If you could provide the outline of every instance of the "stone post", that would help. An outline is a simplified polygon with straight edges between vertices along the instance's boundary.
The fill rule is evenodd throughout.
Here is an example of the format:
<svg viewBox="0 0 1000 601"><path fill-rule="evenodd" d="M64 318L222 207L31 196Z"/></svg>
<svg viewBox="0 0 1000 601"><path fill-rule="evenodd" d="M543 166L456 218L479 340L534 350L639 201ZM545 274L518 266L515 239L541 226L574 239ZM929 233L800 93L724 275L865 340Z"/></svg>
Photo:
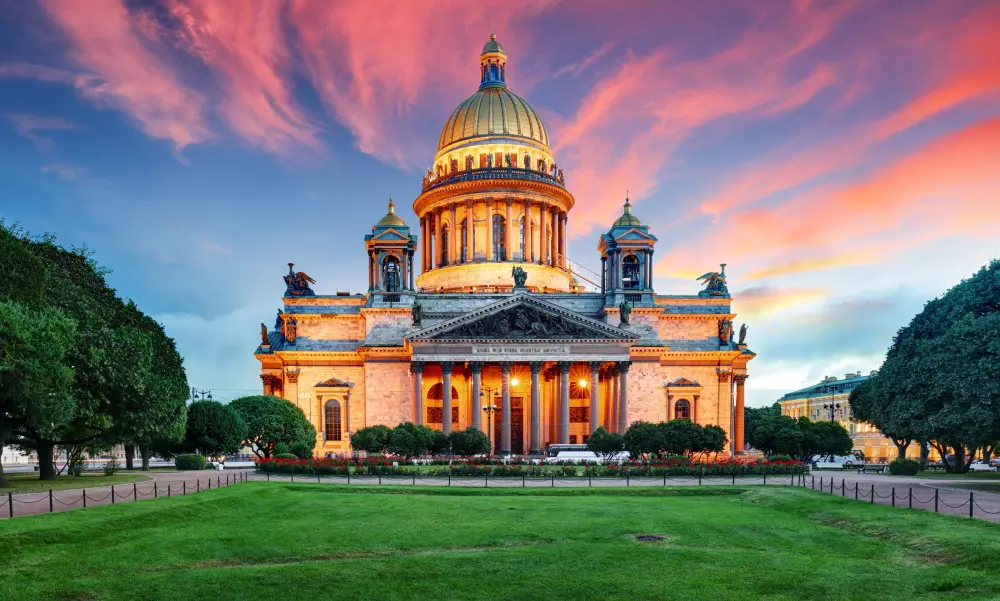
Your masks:
<svg viewBox="0 0 1000 601"><path fill-rule="evenodd" d="M627 375L631 365L631 361L619 361L620 383L619 393L620 397L619 422L619 431L624 434L626 432L628 424L628 416Z"/></svg>
<svg viewBox="0 0 1000 601"><path fill-rule="evenodd" d="M560 377L559 432L559 440L560 444L569 444L570 415L570 389L570 381L569 379L572 362L564 361L559 362Z"/></svg>
<svg viewBox="0 0 1000 601"><path fill-rule="evenodd" d="M529 364L531 373L531 405L530 409L531 413L530 418L531 424L529 454L541 454L540 437L541 428L540 403L540 391L539 376L543 363L541 362L532 362Z"/></svg>
<svg viewBox="0 0 1000 601"><path fill-rule="evenodd" d="M589 363L591 372L590 393L590 433L592 434L600 426L599 413L599 373L601 365L600 361L595 361Z"/></svg>
<svg viewBox="0 0 1000 601"><path fill-rule="evenodd" d="M476 429L483 430L481 419L482 415L481 383L481 379L483 366L483 362L472 362L470 365L473 377L472 384L472 397L471 402L473 406L472 417L472 426Z"/></svg>
<svg viewBox="0 0 1000 601"><path fill-rule="evenodd" d="M511 455L511 405L510 384L512 363L504 361L500 363L502 380L502 396L501 417L502 421L501 426L501 448L500 455Z"/></svg>
<svg viewBox="0 0 1000 601"><path fill-rule="evenodd" d="M452 387L452 377L453 363L449 361L441 362L442 378L442 430L445 435L450 434L452 422L451 419L451 411L452 397L451 393Z"/></svg>
<svg viewBox="0 0 1000 601"><path fill-rule="evenodd" d="M744 388L745 382L749 376L746 374L736 374L734 378L736 386L735 433L733 439L734 449L736 453L742 453L744 449Z"/></svg>
<svg viewBox="0 0 1000 601"><path fill-rule="evenodd" d="M413 375L413 386L414 406L415 416L414 423L422 426L424 422L423 417L424 415L422 389L422 377L424 366L423 362L411 361L410 366L410 370Z"/></svg>

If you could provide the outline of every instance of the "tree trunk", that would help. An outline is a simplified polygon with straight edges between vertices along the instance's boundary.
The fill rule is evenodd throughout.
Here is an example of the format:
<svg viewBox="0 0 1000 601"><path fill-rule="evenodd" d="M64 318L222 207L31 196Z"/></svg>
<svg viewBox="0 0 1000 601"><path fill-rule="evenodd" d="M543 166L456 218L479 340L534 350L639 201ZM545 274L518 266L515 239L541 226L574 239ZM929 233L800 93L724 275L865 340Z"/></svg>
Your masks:
<svg viewBox="0 0 1000 601"><path fill-rule="evenodd" d="M55 463L53 459L54 443L47 441L38 441L36 445L36 451L38 456L39 468L39 480L53 480L56 478L55 467Z"/></svg>
<svg viewBox="0 0 1000 601"><path fill-rule="evenodd" d="M128 444L124 444L125 460L125 469L129 470L133 470L134 466L135 446Z"/></svg>
<svg viewBox="0 0 1000 601"><path fill-rule="evenodd" d="M928 461L929 449L929 443L924 440L919 441L920 447L920 462L922 470L926 470L927 465Z"/></svg>
<svg viewBox="0 0 1000 601"><path fill-rule="evenodd" d="M140 452L142 465L141 470L144 471L150 471L150 449L146 446L140 446L139 449Z"/></svg>
<svg viewBox="0 0 1000 601"><path fill-rule="evenodd" d="M969 472L966 450L964 446L960 444L956 444L954 447L955 452L953 460L955 464L954 469L955 473L963 474Z"/></svg>
<svg viewBox="0 0 1000 601"><path fill-rule="evenodd" d="M0 431L0 454L1 456L5 444L11 433L11 430L3 427ZM2 462L0 462L0 489L9 486L3 469Z"/></svg>
<svg viewBox="0 0 1000 601"><path fill-rule="evenodd" d="M894 443L897 449L898 454L897 459L906 459L906 452L912 441L908 439L901 443L898 439L893 439L893 443Z"/></svg>

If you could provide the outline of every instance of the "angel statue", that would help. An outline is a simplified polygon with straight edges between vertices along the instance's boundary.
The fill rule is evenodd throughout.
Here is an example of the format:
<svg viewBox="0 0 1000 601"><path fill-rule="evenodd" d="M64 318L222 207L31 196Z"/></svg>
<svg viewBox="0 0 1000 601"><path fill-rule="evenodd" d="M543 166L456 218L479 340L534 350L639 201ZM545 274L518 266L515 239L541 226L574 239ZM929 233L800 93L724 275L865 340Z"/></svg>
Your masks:
<svg viewBox="0 0 1000 601"><path fill-rule="evenodd" d="M731 320L727 319L718 319L719 331L718 337L721 345L726 345L731 344L733 332L733 324Z"/></svg>
<svg viewBox="0 0 1000 601"><path fill-rule="evenodd" d="M265 323L260 324L261 329L260 331L261 333L262 345L269 345L268 332Z"/></svg>
<svg viewBox="0 0 1000 601"><path fill-rule="evenodd" d="M745 322L741 326L739 333L739 337L738 344L743 345L745 344L746 336L748 328Z"/></svg>
<svg viewBox="0 0 1000 601"><path fill-rule="evenodd" d="M630 315L632 311L632 307L631 303L627 300L623 300L619 305L620 325L625 326L629 325L630 321Z"/></svg>
<svg viewBox="0 0 1000 601"><path fill-rule="evenodd" d="M705 287L699 294L700 297L730 297L726 282L725 270L726 264L721 264L721 272L709 272L697 278Z"/></svg>
<svg viewBox="0 0 1000 601"><path fill-rule="evenodd" d="M295 272L293 269L294 263L288 263L289 267L289 274L283 277L287 287L285 296L314 296L314 292L308 285L312 283L317 283L304 272Z"/></svg>
<svg viewBox="0 0 1000 601"><path fill-rule="evenodd" d="M514 288L524 288L527 277L527 272L523 268L519 266L512 267L512 276L514 280Z"/></svg>

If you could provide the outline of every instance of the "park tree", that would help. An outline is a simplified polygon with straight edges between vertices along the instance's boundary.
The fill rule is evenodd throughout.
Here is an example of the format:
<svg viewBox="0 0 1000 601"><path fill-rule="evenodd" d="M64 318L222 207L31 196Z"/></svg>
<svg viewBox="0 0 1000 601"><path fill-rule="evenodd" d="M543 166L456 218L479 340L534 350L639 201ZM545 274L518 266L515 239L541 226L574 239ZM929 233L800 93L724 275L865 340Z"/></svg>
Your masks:
<svg viewBox="0 0 1000 601"><path fill-rule="evenodd" d="M787 416L775 415L768 415L758 419L752 435L747 439L754 448L763 452L769 457L773 455L787 455L796 458L800 458L804 435L796 420Z"/></svg>
<svg viewBox="0 0 1000 601"><path fill-rule="evenodd" d="M744 412L744 432L745 440L750 441L753 435L753 432L758 422L765 417L775 417L781 415L781 407L776 401L774 404L762 407L745 407Z"/></svg>
<svg viewBox="0 0 1000 601"><path fill-rule="evenodd" d="M235 410L228 406L213 400L198 400L187 407L187 418L184 445L188 451L206 455L229 454L237 452L248 435L247 424Z"/></svg>
<svg viewBox="0 0 1000 601"><path fill-rule="evenodd" d="M75 323L60 310L51 308L33 309L18 301L0 301L0 450L15 432L26 427L44 430L59 427L69 422L73 415L72 385L74 380L74 372L65 360L76 340ZM0 465L0 488L7 485L3 470Z"/></svg>
<svg viewBox="0 0 1000 601"><path fill-rule="evenodd" d="M665 446L661 428L656 424L643 421L636 421L631 424L623 436L626 448L633 459L659 454Z"/></svg>
<svg viewBox="0 0 1000 601"><path fill-rule="evenodd" d="M482 454L489 454L490 450L490 442L487 435L477 428L471 427L464 430L458 430L451 432L448 436L450 447L453 453L465 457L470 457Z"/></svg>
<svg viewBox="0 0 1000 601"><path fill-rule="evenodd" d="M800 428L803 432L803 440L800 454L803 458L818 454L844 456L849 455L853 447L853 441L848 433L840 423L833 421L812 422L806 418L799 418L798 423Z"/></svg>
<svg viewBox="0 0 1000 601"><path fill-rule="evenodd" d="M625 450L626 445L624 437L618 433L610 432L602 426L597 428L589 437L586 444L588 449L599 456L606 462L611 461Z"/></svg>
<svg viewBox="0 0 1000 601"><path fill-rule="evenodd" d="M432 430L428 446L428 450L431 454L436 456L448 454L451 450L449 437L442 430Z"/></svg>
<svg viewBox="0 0 1000 601"><path fill-rule="evenodd" d="M424 455L430 446L434 431L425 425L415 425L411 421L395 426L390 434L388 449L389 453L409 459Z"/></svg>
<svg viewBox="0 0 1000 601"><path fill-rule="evenodd" d="M728 441L728 438L724 429L717 425L709 424L701 428L701 435L697 452L702 453L719 453L723 451Z"/></svg>
<svg viewBox="0 0 1000 601"><path fill-rule="evenodd" d="M351 437L351 446L356 451L363 451L370 455L385 454L388 448L390 435L392 430L388 426L382 425L374 425L357 430Z"/></svg>
<svg viewBox="0 0 1000 601"><path fill-rule="evenodd" d="M288 449L297 442L307 442L315 446L316 431L299 408L285 399L273 396L253 395L232 400L229 405L245 422L248 432L245 441L259 458L272 458L279 443Z"/></svg>
<svg viewBox="0 0 1000 601"><path fill-rule="evenodd" d="M892 420L905 425L907 434L912 432L915 438L928 441L942 456L946 471L966 473L979 448L989 451L1000 437L1000 261L994 260L938 298L929 301L921 312L897 332L876 377L872 379L875 400L883 405L881 411L892 414Z"/></svg>
<svg viewBox="0 0 1000 601"><path fill-rule="evenodd" d="M870 424L875 427L896 446L899 458L905 458L907 449L913 440L919 437L917 426L911 414L912 409L905 398L885 395L885 389L876 384L877 374L852 389L849 398L852 421Z"/></svg>

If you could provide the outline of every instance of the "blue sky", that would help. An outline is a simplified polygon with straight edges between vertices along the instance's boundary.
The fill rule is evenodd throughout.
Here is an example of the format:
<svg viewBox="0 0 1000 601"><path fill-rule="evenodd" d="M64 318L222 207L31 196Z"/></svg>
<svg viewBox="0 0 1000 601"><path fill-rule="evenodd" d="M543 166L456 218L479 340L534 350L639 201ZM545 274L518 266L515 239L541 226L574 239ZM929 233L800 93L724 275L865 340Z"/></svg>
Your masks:
<svg viewBox="0 0 1000 601"><path fill-rule="evenodd" d="M759 355L752 367L747 397L758 405L825 376L876 369L893 333L923 305L997 254L1000 130L1000 6L992 2L721 2L710 7L686 2L560 2L444 4L328 2L304 0L0 1L0 216L37 233L52 232L66 245L86 244L109 269L111 284L165 324L184 355L191 384L225 398L260 389L253 351L260 321L270 322L284 289L281 277L289 260L318 280L317 292L360 291L366 284L363 237L383 214L390 190L404 219L416 224L410 207L447 114L477 86L477 56L492 27L508 52L510 85L542 114L577 205L570 215L570 258L597 268L596 236L614 220L628 189L636 212L658 236L656 286L662 293L695 294L694 277L726 261L739 318L750 326L749 342Z"/></svg>

